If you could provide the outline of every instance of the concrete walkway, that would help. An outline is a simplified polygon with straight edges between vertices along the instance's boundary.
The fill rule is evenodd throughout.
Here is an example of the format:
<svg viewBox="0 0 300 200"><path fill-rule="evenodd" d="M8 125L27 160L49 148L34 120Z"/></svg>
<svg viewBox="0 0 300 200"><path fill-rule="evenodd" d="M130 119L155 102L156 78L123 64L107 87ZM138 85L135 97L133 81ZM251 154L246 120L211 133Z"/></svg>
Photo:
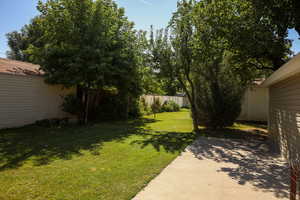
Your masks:
<svg viewBox="0 0 300 200"><path fill-rule="evenodd" d="M288 177L289 173L286 163L270 154L264 141L253 140L249 141L208 138L201 137L166 168L164 169L162 173L149 183L150 184L136 196L133 200L249 200L265 200L288 199L288 192L289 186Z"/></svg>

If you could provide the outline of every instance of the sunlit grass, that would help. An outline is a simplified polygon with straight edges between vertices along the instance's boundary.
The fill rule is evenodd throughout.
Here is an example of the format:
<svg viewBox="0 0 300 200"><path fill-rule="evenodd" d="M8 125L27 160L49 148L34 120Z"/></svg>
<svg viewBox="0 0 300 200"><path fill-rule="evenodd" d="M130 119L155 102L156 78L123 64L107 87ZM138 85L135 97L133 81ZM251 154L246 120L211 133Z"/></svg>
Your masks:
<svg viewBox="0 0 300 200"><path fill-rule="evenodd" d="M62 128L47 128L32 126L16 129L0 130L0 200L87 200L129 200L183 151L188 144L192 143L197 136L192 131L192 123L188 109L180 112L157 114L155 118L152 114L140 120L101 123L86 127L74 126ZM238 123L226 129L214 131L203 128L200 135L205 136L229 138L246 138L253 135L247 130L256 128L256 125Z"/></svg>
<svg viewBox="0 0 300 200"><path fill-rule="evenodd" d="M189 113L187 110L181 112L157 114L155 119L151 115L142 120L127 122L120 122L102 123L87 127L45 128L32 126L16 129L0 130L0 200L23 200L27 199L34 200L42 199L53 200L70 200L74 199L91 200L129 200L165 167L190 143L194 140L195 135L191 133L192 125Z"/></svg>

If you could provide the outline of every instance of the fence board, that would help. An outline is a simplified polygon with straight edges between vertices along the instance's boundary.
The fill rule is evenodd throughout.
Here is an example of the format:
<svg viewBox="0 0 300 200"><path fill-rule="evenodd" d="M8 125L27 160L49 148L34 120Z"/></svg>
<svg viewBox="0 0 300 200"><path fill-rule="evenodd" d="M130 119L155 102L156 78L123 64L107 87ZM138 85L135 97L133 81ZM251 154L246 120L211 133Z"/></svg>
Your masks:
<svg viewBox="0 0 300 200"><path fill-rule="evenodd" d="M187 107L189 104L188 99L186 97L176 96L169 96L153 95L144 95L140 98L144 98L147 104L150 106L153 104L154 98L159 98L161 103L163 104L164 102L169 101L173 101L177 103L180 107Z"/></svg>

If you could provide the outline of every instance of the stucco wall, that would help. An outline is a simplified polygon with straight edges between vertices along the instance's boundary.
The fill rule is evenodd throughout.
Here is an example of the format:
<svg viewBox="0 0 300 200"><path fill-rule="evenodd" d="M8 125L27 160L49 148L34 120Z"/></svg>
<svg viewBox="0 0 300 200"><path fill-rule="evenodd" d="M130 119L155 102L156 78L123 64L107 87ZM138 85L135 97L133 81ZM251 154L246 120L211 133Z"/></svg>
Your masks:
<svg viewBox="0 0 300 200"><path fill-rule="evenodd" d="M269 103L269 98L268 89L257 86L253 86L253 87L248 88L243 98L241 116L240 114L239 120L254 121L268 121Z"/></svg>
<svg viewBox="0 0 300 200"><path fill-rule="evenodd" d="M271 135L271 140L274 147L278 150L290 161L292 165L295 164L299 166L300 150L300 90L300 74L291 77L283 81L279 82L275 84L270 87L270 112L269 127L269 131Z"/></svg>
<svg viewBox="0 0 300 200"><path fill-rule="evenodd" d="M62 102L62 96L75 91L71 90L63 89L62 86L51 86L45 83L43 78L38 76L22 76L6 74L0 74L0 128L18 127L24 125L33 123L37 120L52 118L63 117L67 116L67 114L61 111L60 106Z"/></svg>

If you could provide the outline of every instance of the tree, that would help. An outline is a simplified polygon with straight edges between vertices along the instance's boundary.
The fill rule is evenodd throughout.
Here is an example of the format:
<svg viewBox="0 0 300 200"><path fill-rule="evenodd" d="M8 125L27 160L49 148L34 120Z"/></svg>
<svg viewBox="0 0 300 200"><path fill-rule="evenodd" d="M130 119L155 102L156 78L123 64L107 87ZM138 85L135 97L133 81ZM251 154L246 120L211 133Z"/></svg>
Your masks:
<svg viewBox="0 0 300 200"><path fill-rule="evenodd" d="M34 61L40 64L42 69L45 73L46 81L51 84L61 84L67 87L72 87L76 86L82 89L83 97L83 102L85 109L83 116L85 124L88 120L89 100L90 90L97 90L106 86L111 87L116 87L120 98L124 106L124 117L127 117L129 110L129 104L133 98L138 96L140 92L137 52L134 47L136 38L132 23L124 16L124 9L120 8L111 0L83 0L79 1L65 0L52 0L45 3L39 1L38 8L41 14L38 23L43 33L41 38L43 46L32 44L25 52L32 57Z"/></svg>
<svg viewBox="0 0 300 200"><path fill-rule="evenodd" d="M145 31L140 30L137 34L137 43L135 47L138 51L139 55L139 64L140 68L139 68L141 76L141 82L143 90L143 94L152 94L163 95L164 93L161 82L158 78L154 68L153 65L153 60L151 55L151 51L149 47L150 43L148 39L147 38L147 32Z"/></svg>
<svg viewBox="0 0 300 200"><path fill-rule="evenodd" d="M145 56L143 67L144 65L144 78L145 82L144 86L146 94L155 94L173 96L177 94L177 93L181 91L180 85L175 76L174 70L171 66L170 59L170 55L173 52L167 47L168 43L168 29L163 29L157 30L154 34L153 26L151 26L150 35L149 41L146 37L146 32L144 32L144 58ZM164 65L164 67L160 66Z"/></svg>
<svg viewBox="0 0 300 200"><path fill-rule="evenodd" d="M203 125L209 128L221 128L232 125L239 115L241 110L241 101L245 90L248 85L258 74L250 71L245 74L245 70L240 70L241 65L243 66L245 60L238 60L234 58L238 54L230 47L227 36L220 33L228 28L232 28L228 25L232 21L226 21L227 18L222 16L230 13L227 12L228 6L220 4L214 6L223 6L223 13L217 13L222 9L220 8L205 4L201 5L197 4L192 11L192 20L194 33L193 42L193 49L194 61L197 67L194 68L192 79L193 79L195 84L197 112L197 117L198 125Z"/></svg>
<svg viewBox="0 0 300 200"><path fill-rule="evenodd" d="M281 37L285 37L288 30L288 29L292 29L294 28L298 33L300 37L300 1L296 0L279 0L281 1L275 0L248 0L253 4L255 9L259 17L269 20L272 25L273 23L276 27L276 33Z"/></svg>
<svg viewBox="0 0 300 200"><path fill-rule="evenodd" d="M236 55L235 58L239 60L239 62L244 63L244 68L248 68L262 70L275 70L282 66L287 60L291 52L290 50L291 42L286 39L287 33L279 35L277 26L266 18L262 18L258 13L254 6L250 1L228 0L218 0L214 1L204 0L196 4L194 11L195 24L199 26L203 25L210 28L213 33L226 40L227 49Z"/></svg>
<svg viewBox="0 0 300 200"><path fill-rule="evenodd" d="M192 77L193 72L197 69L198 65L193 54L194 50L194 43L193 45L194 37L194 25L192 19L192 13L194 4L194 0L182 0L177 3L177 10L174 14L170 22L171 38L170 38L172 46L167 48L173 49L173 61L172 68L174 68L177 80L180 82L181 86L186 94L191 106L191 110L193 121L193 127L195 132L199 132L198 123L198 110L196 102L196 88L195 83Z"/></svg>
<svg viewBox="0 0 300 200"><path fill-rule="evenodd" d="M224 51L223 54L215 55L213 59L211 59L208 57L206 62L202 64L201 71L197 72L195 78L196 87L197 95L198 115L199 113L198 119L199 125L214 129L227 127L232 126L235 121L239 116L241 111L241 104L243 96L247 86L244 82L243 77L238 74L230 62L227 62L228 56L229 58L228 52Z"/></svg>
<svg viewBox="0 0 300 200"><path fill-rule="evenodd" d="M14 31L6 34L7 39L8 41L8 45L11 49L6 52L8 58L11 59L23 61L32 62L29 55L26 52L30 45L33 45L41 47L43 44L41 43L42 31L42 30L38 23L40 19L41 18L37 16L31 20L30 24L23 26L19 32L18 31Z"/></svg>

